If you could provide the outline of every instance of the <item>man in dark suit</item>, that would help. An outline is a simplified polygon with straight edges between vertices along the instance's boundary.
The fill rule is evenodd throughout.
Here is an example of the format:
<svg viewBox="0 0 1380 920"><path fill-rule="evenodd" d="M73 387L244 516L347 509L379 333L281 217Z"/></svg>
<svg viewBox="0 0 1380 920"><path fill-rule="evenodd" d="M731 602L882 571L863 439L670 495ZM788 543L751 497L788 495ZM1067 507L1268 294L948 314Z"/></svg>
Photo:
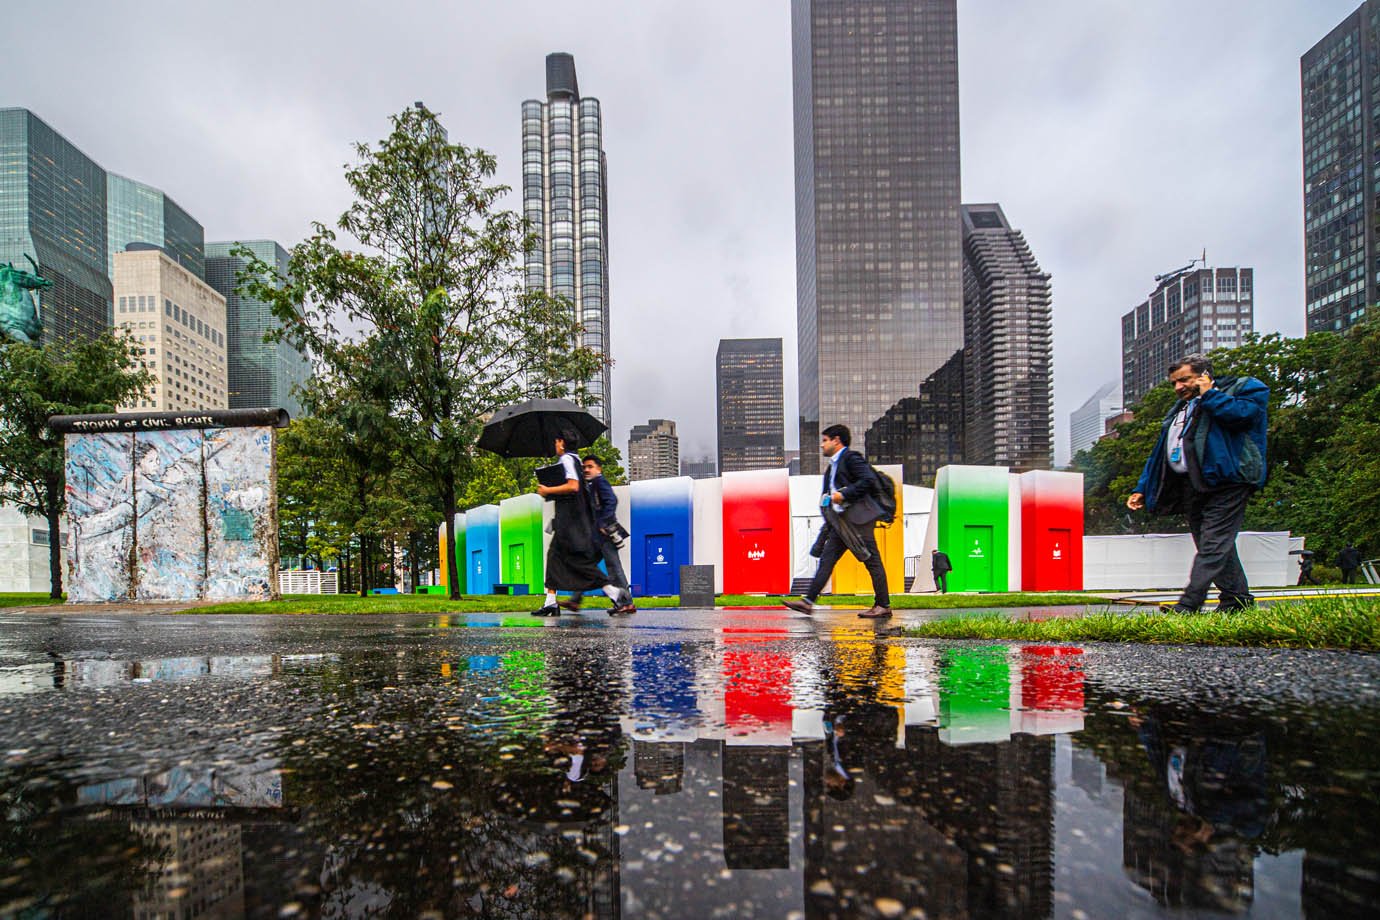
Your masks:
<svg viewBox="0 0 1380 920"><path fill-rule="evenodd" d="M849 449L851 434L845 425L832 425L821 432L821 453L831 461L823 476L820 506L822 514L829 509L841 516L848 505L874 496L880 485L867 460L860 454ZM825 514L826 523L812 553L820 557L819 566L807 591L800 600L785 599L785 606L808 615L838 561L846 551L851 551L837 528L830 523L830 514ZM876 542L874 531L875 522L856 525L858 541L863 550L861 559L871 577L874 593L874 606L858 615L867 619L887 618L891 616L886 574Z"/></svg>

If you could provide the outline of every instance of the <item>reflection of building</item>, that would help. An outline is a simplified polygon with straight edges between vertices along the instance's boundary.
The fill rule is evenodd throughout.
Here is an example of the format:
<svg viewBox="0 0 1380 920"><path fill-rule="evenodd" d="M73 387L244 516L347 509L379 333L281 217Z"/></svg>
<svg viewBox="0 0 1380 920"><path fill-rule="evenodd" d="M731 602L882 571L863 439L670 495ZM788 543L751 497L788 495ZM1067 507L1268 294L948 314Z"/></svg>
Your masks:
<svg viewBox="0 0 1380 920"><path fill-rule="evenodd" d="M722 472L784 467L784 409L781 338L769 339L720 339L717 355L717 414L718 470Z"/></svg>
<svg viewBox="0 0 1380 920"><path fill-rule="evenodd" d="M133 915L137 917L174 917L195 920L203 918L236 918L244 916L245 889L242 862L241 831L239 825L205 822L136 822L135 827L151 843L165 854L156 880L143 892L135 895Z"/></svg>
<svg viewBox="0 0 1380 920"><path fill-rule="evenodd" d="M602 144L602 112L599 100L580 95L573 55L557 52L546 57L546 101L527 100L522 103L523 185L523 214L540 243L525 255L526 289L539 290L565 298L572 304L575 320L582 326L582 343L605 357L610 355L608 290L607 163ZM585 392L576 394L576 400L612 428L610 368L606 363L585 386Z"/></svg>
<svg viewBox="0 0 1380 920"><path fill-rule="evenodd" d="M1005 466L1017 471L1050 468L1053 457L1052 315L1050 277L1040 267L1022 233L1012 228L999 204L963 205L964 352L965 404L964 463Z"/></svg>
<svg viewBox="0 0 1380 920"><path fill-rule="evenodd" d="M311 371L308 359L288 342L264 342L265 333L280 327L268 303L240 293L238 276L249 264L244 257L231 254L236 247L246 248L288 278L288 255L281 245L269 240L207 243L206 280L225 297L229 408L283 407L294 417L302 412L296 389L307 381Z"/></svg>
<svg viewBox="0 0 1380 920"><path fill-rule="evenodd" d="M932 485L938 469L949 464L962 463L964 458L964 402L963 353L960 349L922 383L916 396L903 398L873 422L866 435L868 457L875 464L902 464L905 483Z"/></svg>
<svg viewBox="0 0 1380 920"><path fill-rule="evenodd" d="M1152 896L1158 904L1173 908L1193 908L1242 914L1251 904L1254 884L1252 847L1237 837L1216 835L1200 844L1195 839L1197 819L1175 808L1160 789L1148 793L1129 783L1125 789L1123 823L1123 861L1127 876Z"/></svg>
<svg viewBox="0 0 1380 920"><path fill-rule="evenodd" d="M1123 402L1119 381L1109 381L1101 387L1081 406L1070 414L1070 458L1076 457L1079 452L1089 449L1105 432L1104 423L1122 412Z"/></svg>
<svg viewBox="0 0 1380 920"><path fill-rule="evenodd" d="M1301 57L1303 186L1305 229L1305 296L1307 332L1339 331L1362 319L1368 307L1380 300L1380 277L1375 273L1380 246L1376 233L1378 197L1373 175L1380 101L1375 92L1380 74L1375 55L1380 47L1380 4L1366 0Z"/></svg>
<svg viewBox="0 0 1380 920"><path fill-rule="evenodd" d="M130 243L130 250L112 255L115 326L140 344L144 363L157 379L147 398L120 408L127 410L188 410L229 408L227 390L226 333L226 300L218 292L192 272L173 261L165 251L147 244Z"/></svg>
<svg viewBox="0 0 1380 920"><path fill-rule="evenodd" d="M629 435L627 471L630 481L675 477L679 470L679 442L674 421L663 419L652 419L645 425L633 426Z"/></svg>
<svg viewBox="0 0 1380 920"><path fill-rule="evenodd" d="M685 742L655 742L635 739L632 743L635 780L640 789L651 790L659 796L681 792L684 772Z"/></svg>
<svg viewBox="0 0 1380 920"><path fill-rule="evenodd" d="M1216 348L1230 348L1239 345L1253 329L1253 268L1202 268L1173 274L1161 281L1149 298L1122 317L1122 384L1125 406L1133 405L1154 386L1166 379L1170 362L1192 353L1206 353Z"/></svg>
<svg viewBox="0 0 1380 920"><path fill-rule="evenodd" d="M725 861L729 869L784 869L790 867L789 767L792 748L783 746L730 746L725 747L722 761L723 769L722 820Z"/></svg>
<svg viewBox="0 0 1380 920"><path fill-rule="evenodd" d="M921 436L923 420L900 406L963 347L957 27L956 0L861 4L850 0L792 0L801 473L819 473L818 435L822 427L840 422L853 430L854 444L875 462L902 462L897 456L879 456L870 427L890 442L927 450L935 441ZM906 481L918 485L920 472L951 461L947 452L942 459L924 453L903 466Z"/></svg>

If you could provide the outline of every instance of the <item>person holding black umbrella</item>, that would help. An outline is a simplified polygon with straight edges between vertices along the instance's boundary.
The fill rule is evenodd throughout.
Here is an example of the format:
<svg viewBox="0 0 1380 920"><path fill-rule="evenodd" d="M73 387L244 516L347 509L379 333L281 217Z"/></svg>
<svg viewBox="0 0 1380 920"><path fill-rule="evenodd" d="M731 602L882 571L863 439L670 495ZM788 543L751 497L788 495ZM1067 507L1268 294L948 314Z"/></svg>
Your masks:
<svg viewBox="0 0 1380 920"><path fill-rule="evenodd" d="M557 590L577 592L602 590L614 604L611 615L626 615L635 612L633 604L599 567L600 557L593 540L593 516L582 482L581 462L575 451L579 446L578 435L571 427L561 427L553 440L558 464L564 474L564 482L558 485L539 484L537 493L555 504L554 533L546 558L545 575L546 597L544 606L536 612L537 616L549 617L560 616L561 610L557 602Z"/></svg>

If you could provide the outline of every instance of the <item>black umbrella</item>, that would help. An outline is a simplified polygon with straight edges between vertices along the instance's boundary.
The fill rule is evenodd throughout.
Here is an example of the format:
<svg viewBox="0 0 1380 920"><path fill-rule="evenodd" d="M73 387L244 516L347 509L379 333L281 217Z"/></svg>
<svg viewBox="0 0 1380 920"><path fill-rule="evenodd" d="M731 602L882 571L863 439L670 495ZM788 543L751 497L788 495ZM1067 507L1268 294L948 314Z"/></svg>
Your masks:
<svg viewBox="0 0 1380 920"><path fill-rule="evenodd" d="M570 450L591 444L608 426L568 399L534 399L497 410L485 427L476 446L505 457L545 457L552 456L555 438L566 431L574 432L582 443L566 445Z"/></svg>

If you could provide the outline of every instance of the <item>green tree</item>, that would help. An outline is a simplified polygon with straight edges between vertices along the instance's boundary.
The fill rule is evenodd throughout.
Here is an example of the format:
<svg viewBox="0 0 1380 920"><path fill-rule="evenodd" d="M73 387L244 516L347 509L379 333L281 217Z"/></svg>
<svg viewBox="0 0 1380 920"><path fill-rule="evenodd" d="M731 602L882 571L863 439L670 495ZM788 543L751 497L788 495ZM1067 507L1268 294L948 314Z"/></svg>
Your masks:
<svg viewBox="0 0 1380 920"><path fill-rule="evenodd" d="M60 516L65 511L64 438L48 429L48 418L55 415L103 413L146 396L155 379L139 360L140 347L128 337L107 333L94 339L57 342L38 346L12 342L0 346L0 472L0 501L48 521L51 598L62 597Z"/></svg>
<svg viewBox="0 0 1380 920"><path fill-rule="evenodd" d="M524 289L519 260L538 240L520 215L495 207L507 188L490 184L497 162L489 153L449 142L435 114L418 106L393 117L393 132L376 146L355 145L359 162L344 173L355 199L336 225L359 248L349 249L331 228L318 222L311 237L292 249L287 279L249 252L240 283L249 294L271 304L283 327L278 331L383 411L396 426L398 453L430 483L444 520L455 518L462 486L474 463L475 444L485 418L499 407L532 397L559 395L593 376L603 358L578 343L579 328L569 301ZM445 559L455 572L454 538L448 527Z"/></svg>

